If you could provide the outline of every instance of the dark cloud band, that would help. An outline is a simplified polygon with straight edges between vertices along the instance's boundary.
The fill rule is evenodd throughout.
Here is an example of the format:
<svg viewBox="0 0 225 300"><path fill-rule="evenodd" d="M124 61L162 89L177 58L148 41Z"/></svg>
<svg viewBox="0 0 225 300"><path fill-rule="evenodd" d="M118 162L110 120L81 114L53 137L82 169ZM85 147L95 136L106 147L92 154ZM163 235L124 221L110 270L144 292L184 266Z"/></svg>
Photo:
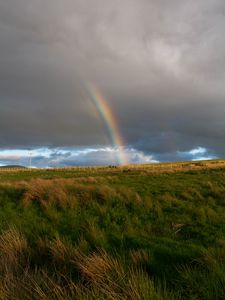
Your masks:
<svg viewBox="0 0 225 300"><path fill-rule="evenodd" d="M223 0L177 1L161 1L129 0L122 1L53 0L45 1L29 0L8 0L0 2L0 129L0 149L4 148L75 147L105 147L110 146L104 129L88 99L84 87L87 81L93 81L103 91L118 121L118 125L128 148L134 148L148 156L156 155L173 160L178 151L185 153L191 149L205 148L220 157L224 156L225 150L224 142L225 124L224 118L225 74L224 66L225 60L225 4Z"/></svg>

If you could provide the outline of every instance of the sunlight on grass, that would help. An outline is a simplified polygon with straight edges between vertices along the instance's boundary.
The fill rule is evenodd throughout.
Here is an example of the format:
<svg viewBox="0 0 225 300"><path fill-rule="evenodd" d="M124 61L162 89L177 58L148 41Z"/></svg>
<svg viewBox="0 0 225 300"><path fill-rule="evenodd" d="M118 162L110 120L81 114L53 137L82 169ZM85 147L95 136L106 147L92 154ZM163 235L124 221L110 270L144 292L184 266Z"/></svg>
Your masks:
<svg viewBox="0 0 225 300"><path fill-rule="evenodd" d="M116 300L169 299L223 299L225 292L225 206L224 201L225 189L223 169L206 169L202 162L198 170L191 171L184 166L185 170L169 172L148 172L148 167L94 168L42 171L2 171L5 178L0 185L0 299L112 299Z"/></svg>

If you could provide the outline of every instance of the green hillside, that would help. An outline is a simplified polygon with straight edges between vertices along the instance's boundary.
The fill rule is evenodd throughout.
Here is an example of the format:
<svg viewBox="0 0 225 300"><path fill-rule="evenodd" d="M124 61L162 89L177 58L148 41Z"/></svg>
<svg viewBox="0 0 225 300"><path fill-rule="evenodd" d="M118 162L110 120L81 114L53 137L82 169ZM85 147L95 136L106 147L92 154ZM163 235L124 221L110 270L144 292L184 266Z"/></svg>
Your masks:
<svg viewBox="0 0 225 300"><path fill-rule="evenodd" d="M117 167L113 166L103 167L51 169L0 169L0 299L113 299L118 300L169 299L224 299L225 291L225 160L201 162L187 162Z"/></svg>
<svg viewBox="0 0 225 300"><path fill-rule="evenodd" d="M0 169L18 169L22 168L22 169L27 167L19 165L3 165L5 166L0 166Z"/></svg>

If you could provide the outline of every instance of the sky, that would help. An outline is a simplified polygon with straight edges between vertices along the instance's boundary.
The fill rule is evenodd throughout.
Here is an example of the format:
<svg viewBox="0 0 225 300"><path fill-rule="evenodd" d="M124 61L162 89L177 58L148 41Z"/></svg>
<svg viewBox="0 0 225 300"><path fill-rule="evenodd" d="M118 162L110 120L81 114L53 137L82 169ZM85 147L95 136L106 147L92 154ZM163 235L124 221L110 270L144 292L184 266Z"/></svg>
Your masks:
<svg viewBox="0 0 225 300"><path fill-rule="evenodd" d="M29 165L31 155L33 167L57 167L73 165L104 165L121 163L119 157L122 152L128 163L147 163L152 162L220 158L225 157L225 21L225 0L169 0L113 0L0 0L0 165L11 164ZM104 99L108 114L97 107L89 88L91 83L95 85ZM114 122L109 122L109 115Z"/></svg>

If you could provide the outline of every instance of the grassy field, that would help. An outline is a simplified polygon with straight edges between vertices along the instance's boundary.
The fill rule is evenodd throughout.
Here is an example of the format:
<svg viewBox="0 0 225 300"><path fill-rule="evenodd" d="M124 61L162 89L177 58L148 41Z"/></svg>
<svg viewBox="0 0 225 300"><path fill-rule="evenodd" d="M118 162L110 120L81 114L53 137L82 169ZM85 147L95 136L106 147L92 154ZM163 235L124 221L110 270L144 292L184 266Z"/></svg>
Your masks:
<svg viewBox="0 0 225 300"><path fill-rule="evenodd" d="M41 170L35 169L0 169L0 299L89 299L134 300L151 299L158 300L213 299L225 299L225 160L202 162L186 162L119 167L75 168Z"/></svg>

